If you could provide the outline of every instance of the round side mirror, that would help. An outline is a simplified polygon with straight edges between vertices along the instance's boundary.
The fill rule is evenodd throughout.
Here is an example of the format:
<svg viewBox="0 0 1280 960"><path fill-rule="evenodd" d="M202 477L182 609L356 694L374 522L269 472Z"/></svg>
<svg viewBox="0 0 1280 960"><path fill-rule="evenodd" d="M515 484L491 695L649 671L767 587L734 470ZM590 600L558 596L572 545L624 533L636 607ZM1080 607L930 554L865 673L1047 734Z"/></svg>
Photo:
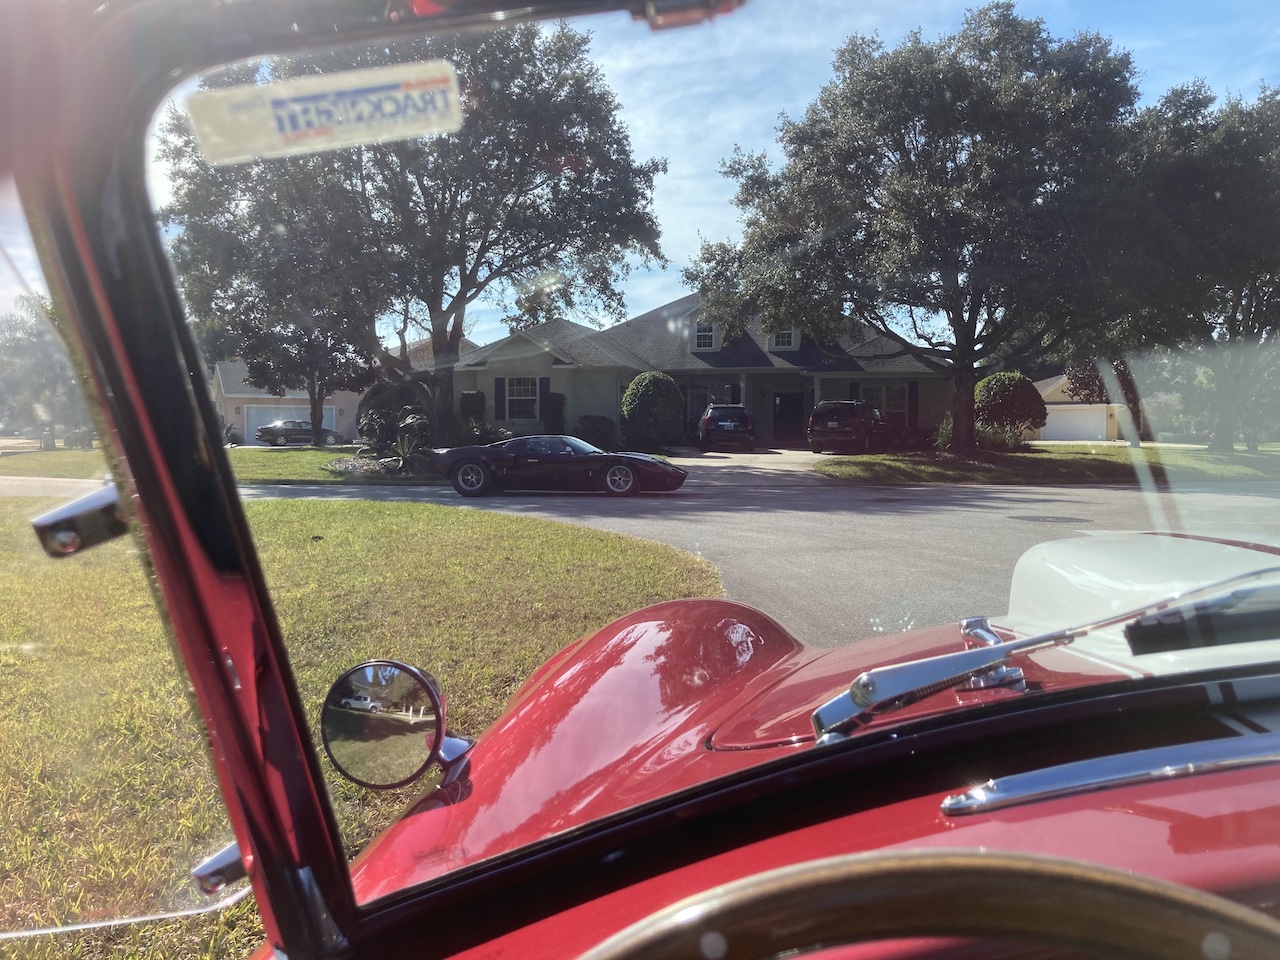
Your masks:
<svg viewBox="0 0 1280 960"><path fill-rule="evenodd" d="M341 774L359 785L375 789L389 789L404 786L421 776L439 755L445 729L444 707L437 682L425 672L396 661L370 661L353 668L337 679L326 697L321 719L322 740L327 755Z"/></svg>

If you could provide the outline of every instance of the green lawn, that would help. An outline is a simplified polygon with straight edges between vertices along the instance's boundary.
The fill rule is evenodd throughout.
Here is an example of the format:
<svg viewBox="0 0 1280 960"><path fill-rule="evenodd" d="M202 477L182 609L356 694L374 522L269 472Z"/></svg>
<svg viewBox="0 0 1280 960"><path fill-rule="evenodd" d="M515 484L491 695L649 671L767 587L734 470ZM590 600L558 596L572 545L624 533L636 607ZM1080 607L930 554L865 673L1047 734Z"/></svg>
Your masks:
<svg viewBox="0 0 1280 960"><path fill-rule="evenodd" d="M107 473L103 450L90 450L63 450L23 453L0 457L0 476L41 477L84 479L102 479Z"/></svg>
<svg viewBox="0 0 1280 960"><path fill-rule="evenodd" d="M0 497L0 667L5 674L5 696L0 698L0 919L8 925L55 921L58 901L78 902L82 910L147 907L149 891L172 888L223 833L225 817L198 726L192 720L135 546L126 538L59 561L41 554L26 523L52 501ZM438 675L449 697L451 729L474 736L493 720L517 685L543 660L567 642L637 607L673 597L722 594L717 573L706 561L654 543L548 522L425 504L301 501L254 501L245 505L313 730L327 686L346 668L371 657L399 658ZM241 957L262 936L252 901L219 915L4 946L0 953L39 957ZM343 835L354 848L387 822L413 791L377 795L339 780L323 758Z"/></svg>
<svg viewBox="0 0 1280 960"><path fill-rule="evenodd" d="M373 477L337 469L332 464L350 461L357 447L318 448L296 446L283 448L261 447L232 447L227 452L238 482L246 484L271 483L405 483L417 485L446 483L445 479L433 473L425 476L400 478ZM106 473L102 451L57 450L0 457L0 476L53 477L87 479L100 478Z"/></svg>
<svg viewBox="0 0 1280 960"><path fill-rule="evenodd" d="M873 484L937 484L960 483L1021 484L1134 483L1149 477L1158 484L1173 485L1229 480L1280 480L1280 445L1265 445L1257 452L1217 453L1198 448L1148 446L1136 449L1113 444L1041 445L1019 453L978 452L964 457L938 451L830 458L818 462L814 468L823 475L853 482Z"/></svg>
<svg viewBox="0 0 1280 960"><path fill-rule="evenodd" d="M238 482L246 484L265 483L341 483L408 484L417 485L446 483L446 479L433 472L422 476L406 477L369 476L357 471L338 469L352 462L357 446L318 448L308 447L230 447L227 452Z"/></svg>

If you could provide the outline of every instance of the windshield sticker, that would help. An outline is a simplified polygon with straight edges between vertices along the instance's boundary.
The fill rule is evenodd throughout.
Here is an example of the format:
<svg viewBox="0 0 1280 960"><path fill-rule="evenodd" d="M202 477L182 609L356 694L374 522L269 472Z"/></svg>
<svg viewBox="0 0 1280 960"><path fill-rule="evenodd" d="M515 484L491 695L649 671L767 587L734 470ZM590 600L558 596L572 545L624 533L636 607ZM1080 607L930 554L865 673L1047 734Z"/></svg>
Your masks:
<svg viewBox="0 0 1280 960"><path fill-rule="evenodd" d="M462 122L457 76L452 64L443 61L397 65L287 80L264 85L247 85L197 93L189 100L189 111L196 138L206 159L216 166L264 158L315 153L345 147L457 131Z"/></svg>

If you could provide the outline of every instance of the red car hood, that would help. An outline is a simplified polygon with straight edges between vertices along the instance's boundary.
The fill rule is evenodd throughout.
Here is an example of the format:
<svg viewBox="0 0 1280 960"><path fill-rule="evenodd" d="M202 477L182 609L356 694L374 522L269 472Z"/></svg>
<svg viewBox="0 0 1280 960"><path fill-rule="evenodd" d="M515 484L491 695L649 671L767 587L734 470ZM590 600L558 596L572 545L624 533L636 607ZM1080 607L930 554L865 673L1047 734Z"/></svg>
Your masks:
<svg viewBox="0 0 1280 960"><path fill-rule="evenodd" d="M873 637L831 651L804 646L764 612L722 600L685 600L658 605L632 614L567 647L534 674L468 755L469 765L448 788L428 796L368 848L352 867L357 897L368 900L792 751L809 749L814 741L811 713L871 667L960 650L966 645L958 624L893 636ZM1280 546L1201 537L1115 534L1042 544L1025 553L1014 573L1009 614L994 623L997 631L1020 636L1116 616L1207 581L1275 566ZM1280 641L1143 656L1130 655L1121 630L1100 628L1067 646L1014 655L1009 663L1023 669L1028 690L1046 690L1188 671L1246 660L1280 662ZM875 719L875 728L1025 694L1009 687L970 691L948 689Z"/></svg>
<svg viewBox="0 0 1280 960"><path fill-rule="evenodd" d="M357 897L366 901L670 793L813 744L812 709L846 688L856 674L872 666L962 649L959 625L866 640L833 651L804 646L764 613L739 603L688 599L642 609L567 648L536 672L470 752L467 779L450 793L429 796L372 844L352 866ZM1030 682L1041 687L1073 685L1128 675L1058 649L1025 664ZM965 694L945 692L878 722L889 723L1015 694L997 689Z"/></svg>

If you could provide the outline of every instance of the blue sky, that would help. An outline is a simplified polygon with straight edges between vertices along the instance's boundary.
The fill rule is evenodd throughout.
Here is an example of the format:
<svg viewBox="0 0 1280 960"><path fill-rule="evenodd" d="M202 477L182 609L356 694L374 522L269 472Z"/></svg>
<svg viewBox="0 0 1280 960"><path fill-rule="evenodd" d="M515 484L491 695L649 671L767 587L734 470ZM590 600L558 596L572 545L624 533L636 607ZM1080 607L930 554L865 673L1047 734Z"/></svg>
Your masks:
<svg viewBox="0 0 1280 960"><path fill-rule="evenodd" d="M706 26L656 33L620 14L590 18L576 24L594 33L592 50L620 101L637 157L666 156L670 171L658 181L655 204L670 265L664 270L637 270L624 286L628 313L634 316L686 293L679 272L697 252L700 235L717 241L737 235L736 213L730 202L734 186L719 174L719 165L737 143L750 151L771 150L780 112L799 115L828 79L833 52L851 33L876 34L890 47L916 27L928 38L957 30L970 3L945 0L752 0L743 8ZM1018 5L1019 14L1043 18L1050 33L1062 37L1084 30L1100 32L1134 55L1144 98L1154 99L1171 86L1200 76L1217 92L1252 98L1263 81L1280 82L1280 4L1267 0L1192 3L1115 0L1029 0ZM0 242L22 273L39 286L33 258L19 228L14 197L0 185ZM505 334L497 309L473 310L472 339L486 343ZM0 256L0 310L6 309L17 289L12 272Z"/></svg>

